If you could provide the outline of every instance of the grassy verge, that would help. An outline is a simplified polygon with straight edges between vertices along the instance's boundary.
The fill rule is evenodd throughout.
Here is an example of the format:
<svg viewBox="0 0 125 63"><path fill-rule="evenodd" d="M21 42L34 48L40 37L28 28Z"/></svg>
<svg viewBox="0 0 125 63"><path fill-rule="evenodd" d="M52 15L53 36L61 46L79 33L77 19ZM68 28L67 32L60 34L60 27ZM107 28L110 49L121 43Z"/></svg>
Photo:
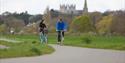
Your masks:
<svg viewBox="0 0 125 63"><path fill-rule="evenodd" d="M124 46L125 42L125 37L121 36L109 36L111 37L103 36L73 36L75 37L71 36L73 37L65 37L68 39L65 39L65 43L63 44L67 45L76 46L82 47L93 48L109 49L120 50L125 50L125 44Z"/></svg>
<svg viewBox="0 0 125 63"><path fill-rule="evenodd" d="M123 36L100 36L86 35L78 35L80 36L76 35L65 35L65 38L64 45L75 46L81 47L94 48L108 49L121 50L125 50L125 44L124 46L125 42L125 37ZM25 41L25 42L30 41L39 41L39 36L37 35L5 35L2 37L8 37L12 39L14 39L14 36L16 40ZM57 40L55 39L57 39L56 35L48 35L48 42L52 44L56 44Z"/></svg>
<svg viewBox="0 0 125 63"><path fill-rule="evenodd" d="M45 54L49 54L53 52L55 50L53 48L47 45L42 45L38 42L26 42L14 43L2 41L0 41L0 45L5 45L11 48L5 49L0 49L0 58L5 58L18 57L23 57L36 56Z"/></svg>

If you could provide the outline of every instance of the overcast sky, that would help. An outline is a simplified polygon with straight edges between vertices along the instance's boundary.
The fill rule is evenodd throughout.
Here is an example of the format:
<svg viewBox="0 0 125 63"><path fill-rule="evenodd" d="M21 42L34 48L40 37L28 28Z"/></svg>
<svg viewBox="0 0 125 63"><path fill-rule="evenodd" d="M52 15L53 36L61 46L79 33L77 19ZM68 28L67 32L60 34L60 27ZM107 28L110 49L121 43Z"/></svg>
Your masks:
<svg viewBox="0 0 125 63"><path fill-rule="evenodd" d="M12 12L16 12L18 13L26 11L28 11L28 13L33 14L43 14L43 13L45 10L48 5L51 10L52 8L58 10L59 10L59 5L62 4L74 4L76 5L76 9L78 10L82 10L84 6L84 0L0 0L0 14L6 11ZM105 12L103 11L110 10L118 10L120 9L125 10L125 0L87 0L88 4L88 8L89 12L98 11Z"/></svg>

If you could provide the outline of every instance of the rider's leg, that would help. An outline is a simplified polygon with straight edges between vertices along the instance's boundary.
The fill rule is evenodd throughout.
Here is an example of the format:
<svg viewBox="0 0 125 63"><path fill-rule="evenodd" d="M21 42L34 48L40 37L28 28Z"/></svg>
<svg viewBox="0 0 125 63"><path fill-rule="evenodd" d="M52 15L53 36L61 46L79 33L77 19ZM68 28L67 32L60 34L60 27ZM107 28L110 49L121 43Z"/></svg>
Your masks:
<svg viewBox="0 0 125 63"><path fill-rule="evenodd" d="M64 31L61 31L61 41L60 45L63 45L64 37Z"/></svg>
<svg viewBox="0 0 125 63"><path fill-rule="evenodd" d="M42 34L42 43L45 43L46 45L46 36L44 32Z"/></svg>
<svg viewBox="0 0 125 63"><path fill-rule="evenodd" d="M44 33L40 32L40 42L43 43L43 34Z"/></svg>
<svg viewBox="0 0 125 63"><path fill-rule="evenodd" d="M45 40L46 45L48 41L47 34L44 34Z"/></svg>
<svg viewBox="0 0 125 63"><path fill-rule="evenodd" d="M64 31L62 31L62 40L64 40Z"/></svg>
<svg viewBox="0 0 125 63"><path fill-rule="evenodd" d="M58 31L58 42L61 42L61 31Z"/></svg>

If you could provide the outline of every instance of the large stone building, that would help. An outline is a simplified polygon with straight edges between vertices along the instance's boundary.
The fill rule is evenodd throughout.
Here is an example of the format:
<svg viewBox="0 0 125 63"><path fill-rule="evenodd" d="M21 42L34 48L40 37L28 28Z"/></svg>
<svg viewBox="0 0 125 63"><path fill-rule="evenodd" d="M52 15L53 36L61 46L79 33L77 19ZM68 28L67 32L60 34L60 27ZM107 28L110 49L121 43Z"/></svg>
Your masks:
<svg viewBox="0 0 125 63"><path fill-rule="evenodd" d="M58 19L58 17L60 17L70 25L70 24L75 16L87 15L88 13L87 1L85 0L84 6L83 10L76 10L76 5L71 4L71 5L68 4L64 5L60 5L60 10L56 10L52 9L50 10L48 6L47 9L45 11L44 18L49 27L49 28L54 29L55 24Z"/></svg>
<svg viewBox="0 0 125 63"><path fill-rule="evenodd" d="M60 9L59 12L62 13L68 13L66 14L76 13L76 5L72 5L74 4L70 5L60 5Z"/></svg>
<svg viewBox="0 0 125 63"><path fill-rule="evenodd" d="M76 5L71 4L71 5L66 4L68 5L60 5L60 10L58 11L57 12L65 14L68 14L79 15L83 14L84 15L88 13L87 1L85 0L84 6L83 10L76 10Z"/></svg>

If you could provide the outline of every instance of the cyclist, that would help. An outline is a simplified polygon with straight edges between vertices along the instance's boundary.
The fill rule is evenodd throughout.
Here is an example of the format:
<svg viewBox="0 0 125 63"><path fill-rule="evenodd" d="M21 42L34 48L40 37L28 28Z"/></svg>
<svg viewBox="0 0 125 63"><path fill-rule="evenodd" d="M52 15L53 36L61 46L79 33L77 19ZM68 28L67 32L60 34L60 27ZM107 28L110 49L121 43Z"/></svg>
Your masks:
<svg viewBox="0 0 125 63"><path fill-rule="evenodd" d="M62 45L63 44L64 36L64 32L66 31L67 27L65 20L64 22L61 18L57 21L56 26L56 30L58 35L57 36L57 40L59 41L56 43Z"/></svg>
<svg viewBox="0 0 125 63"><path fill-rule="evenodd" d="M43 43L47 44L47 32L48 34L47 28L45 24L44 22L43 24L44 20L41 20L40 24L39 25L40 38L41 43Z"/></svg>

